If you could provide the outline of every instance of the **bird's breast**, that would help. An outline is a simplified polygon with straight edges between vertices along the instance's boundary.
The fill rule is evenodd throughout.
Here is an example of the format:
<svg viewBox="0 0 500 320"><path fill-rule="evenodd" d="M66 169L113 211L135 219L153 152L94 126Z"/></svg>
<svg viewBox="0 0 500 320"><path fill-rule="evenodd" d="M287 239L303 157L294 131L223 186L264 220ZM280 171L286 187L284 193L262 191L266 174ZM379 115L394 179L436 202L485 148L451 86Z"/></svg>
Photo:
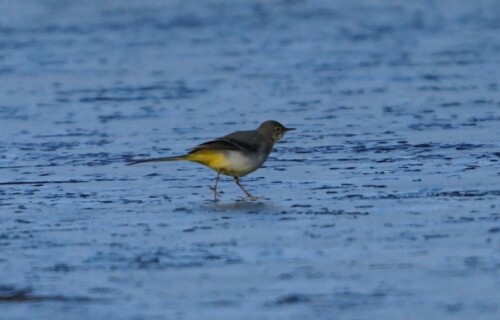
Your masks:
<svg viewBox="0 0 500 320"><path fill-rule="evenodd" d="M256 170L266 161L267 155L256 153L245 153L238 151L225 151L225 166L220 169L222 174L233 176L244 176Z"/></svg>

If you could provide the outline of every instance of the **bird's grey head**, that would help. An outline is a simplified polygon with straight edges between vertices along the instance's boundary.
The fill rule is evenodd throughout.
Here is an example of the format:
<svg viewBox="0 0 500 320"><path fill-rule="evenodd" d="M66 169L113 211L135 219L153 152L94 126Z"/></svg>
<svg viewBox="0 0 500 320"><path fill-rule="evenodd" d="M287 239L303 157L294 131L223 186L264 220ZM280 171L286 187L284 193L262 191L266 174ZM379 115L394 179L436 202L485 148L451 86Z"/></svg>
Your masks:
<svg viewBox="0 0 500 320"><path fill-rule="evenodd" d="M273 143L275 143L282 139L286 132L289 131L295 130L295 128L287 128L280 123L276 121L273 120L269 120L262 123L257 130L259 132L263 135L272 139Z"/></svg>

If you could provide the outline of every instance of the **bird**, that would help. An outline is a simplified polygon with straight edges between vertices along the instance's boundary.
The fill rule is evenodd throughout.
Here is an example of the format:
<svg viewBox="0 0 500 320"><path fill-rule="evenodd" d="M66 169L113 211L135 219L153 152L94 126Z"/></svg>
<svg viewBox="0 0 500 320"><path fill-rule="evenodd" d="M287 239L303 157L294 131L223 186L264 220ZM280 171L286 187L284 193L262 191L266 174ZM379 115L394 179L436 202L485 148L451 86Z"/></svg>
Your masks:
<svg viewBox="0 0 500 320"><path fill-rule="evenodd" d="M247 198L254 200L259 199L244 188L240 182L240 178L253 172L262 166L271 152L275 144L283 138L286 133L296 129L286 127L277 121L273 120L269 120L262 123L256 130L238 131L229 134L219 138L202 143L190 149L186 154L174 156L134 160L127 165L134 165L144 163L176 161L189 161L201 164L213 169L217 173L214 185L209 187L214 196L214 202L217 202L221 196L217 189L221 175L231 176L236 184L245 194Z"/></svg>

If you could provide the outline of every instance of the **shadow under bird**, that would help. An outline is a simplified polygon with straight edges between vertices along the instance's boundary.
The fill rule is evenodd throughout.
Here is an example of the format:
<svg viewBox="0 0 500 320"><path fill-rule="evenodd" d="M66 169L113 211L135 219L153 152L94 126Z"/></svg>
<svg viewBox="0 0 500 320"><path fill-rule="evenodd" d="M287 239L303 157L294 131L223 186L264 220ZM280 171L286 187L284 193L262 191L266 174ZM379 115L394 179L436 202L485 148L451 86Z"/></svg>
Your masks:
<svg viewBox="0 0 500 320"><path fill-rule="evenodd" d="M217 201L220 195L217 190L217 187L221 174L233 177L235 183L241 188L248 198L253 199L258 199L248 192L240 183L240 177L245 176L262 166L271 152L275 143L282 139L286 132L294 130L296 128L288 128L276 121L270 120L262 123L256 130L240 131L234 132L223 137L206 142L194 147L186 154L178 156L156 158L137 160L127 164L132 165L142 163L186 160L202 164L216 171L217 173L214 186L209 186L214 194L214 200Z"/></svg>

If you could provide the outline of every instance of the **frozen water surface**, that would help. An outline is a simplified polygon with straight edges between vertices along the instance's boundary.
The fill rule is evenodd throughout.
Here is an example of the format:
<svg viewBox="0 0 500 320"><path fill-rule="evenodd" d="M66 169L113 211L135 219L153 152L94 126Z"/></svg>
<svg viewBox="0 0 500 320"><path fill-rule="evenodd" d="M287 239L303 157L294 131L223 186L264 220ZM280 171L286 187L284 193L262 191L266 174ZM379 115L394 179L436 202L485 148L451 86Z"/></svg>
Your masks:
<svg viewBox="0 0 500 320"><path fill-rule="evenodd" d="M500 6L498 1L154 1L6 1L0 3L0 319L500 319ZM264 167L241 181L254 193L264 197L258 201L243 200L241 191L227 178L221 180L222 201L214 205L209 188L216 174L200 165L182 162L125 167L127 159L179 154L199 142L241 129L252 129L269 118L298 129L279 143Z"/></svg>

